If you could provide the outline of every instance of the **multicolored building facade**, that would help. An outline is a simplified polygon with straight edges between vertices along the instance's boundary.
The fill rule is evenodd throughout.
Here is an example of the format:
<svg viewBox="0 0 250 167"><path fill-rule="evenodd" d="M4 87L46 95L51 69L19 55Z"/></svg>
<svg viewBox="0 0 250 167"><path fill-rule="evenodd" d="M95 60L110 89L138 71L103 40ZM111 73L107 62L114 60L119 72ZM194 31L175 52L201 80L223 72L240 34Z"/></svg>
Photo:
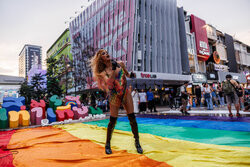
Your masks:
<svg viewBox="0 0 250 167"><path fill-rule="evenodd" d="M188 57L187 52L183 52L180 41L183 40L180 31L185 31L183 12L182 14L177 7L176 0L156 0L96 0L70 23L69 27L72 44L72 48L73 58L76 65L76 73L79 66L80 69L82 63L81 58L82 55L78 45L81 44L81 48L91 46L97 49L104 48L109 52L113 59L125 61L129 71L134 71L137 75L136 84L140 85L148 80L155 80L158 84L163 85L165 81L173 81L172 84L180 83L190 79L190 75L182 75L183 71L189 71L189 67L183 68L182 57ZM152 76L157 76L154 78L143 77L141 73ZM181 21L184 26L179 26ZM153 87L154 83L147 86ZM177 75L173 79L172 75ZM76 74L80 76L82 74Z"/></svg>
<svg viewBox="0 0 250 167"><path fill-rule="evenodd" d="M244 72L248 71L250 65L248 59L250 60L250 53L247 53L247 48L245 44L245 49L244 54L241 54L243 58L241 59L245 59L244 64L239 61L239 49L237 41L230 35L222 32L218 30L213 26L207 23L202 19L192 14L188 16L185 12L186 30L187 42L189 57L189 63L192 75L192 82L201 84L205 81L211 83L222 82L227 74L231 74L235 80L237 80L241 83L247 83L246 79L246 75L239 70L240 68L237 67L237 63L242 64L241 68Z"/></svg>

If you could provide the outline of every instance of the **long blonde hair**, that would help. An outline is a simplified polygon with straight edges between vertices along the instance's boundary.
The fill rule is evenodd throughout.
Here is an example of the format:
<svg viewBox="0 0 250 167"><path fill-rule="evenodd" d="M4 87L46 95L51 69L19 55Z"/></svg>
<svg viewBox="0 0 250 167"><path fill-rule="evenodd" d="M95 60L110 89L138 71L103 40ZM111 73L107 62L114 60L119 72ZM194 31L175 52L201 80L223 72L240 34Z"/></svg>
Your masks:
<svg viewBox="0 0 250 167"><path fill-rule="evenodd" d="M102 56L101 56L104 51L107 51L103 49L99 49L101 50L98 50L94 56L90 59L90 65L93 73L93 77L95 81L97 81L98 86L101 90L108 91L108 88L104 81L103 76L102 78L101 72L103 72L105 70L106 66L107 65L103 63L103 61Z"/></svg>

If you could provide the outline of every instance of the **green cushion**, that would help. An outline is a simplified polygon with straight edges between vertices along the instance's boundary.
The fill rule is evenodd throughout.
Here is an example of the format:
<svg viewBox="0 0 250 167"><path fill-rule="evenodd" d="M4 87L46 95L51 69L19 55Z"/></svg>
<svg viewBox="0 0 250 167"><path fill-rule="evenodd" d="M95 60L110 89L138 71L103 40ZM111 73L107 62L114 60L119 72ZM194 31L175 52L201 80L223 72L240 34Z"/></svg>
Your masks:
<svg viewBox="0 0 250 167"><path fill-rule="evenodd" d="M7 112L5 108L0 108L0 129L4 129L8 128L8 123Z"/></svg>
<svg viewBox="0 0 250 167"><path fill-rule="evenodd" d="M96 109L94 107L90 106L89 109L89 113L93 115L100 114L104 113L103 112L99 107Z"/></svg>
<svg viewBox="0 0 250 167"><path fill-rule="evenodd" d="M63 100L59 99L58 95L54 95L50 98L49 102L50 100L49 105L51 109L52 107L55 113L57 107L60 106L62 106L62 101Z"/></svg>

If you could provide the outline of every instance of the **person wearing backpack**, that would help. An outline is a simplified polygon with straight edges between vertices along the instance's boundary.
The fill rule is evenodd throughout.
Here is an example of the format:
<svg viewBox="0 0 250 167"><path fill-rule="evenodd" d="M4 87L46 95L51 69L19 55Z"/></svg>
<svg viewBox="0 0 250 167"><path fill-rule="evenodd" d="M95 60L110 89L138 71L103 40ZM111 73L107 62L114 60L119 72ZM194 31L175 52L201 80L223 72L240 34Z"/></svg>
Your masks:
<svg viewBox="0 0 250 167"><path fill-rule="evenodd" d="M240 110L239 102L239 98L236 92L236 90L238 87L238 83L234 80L233 80L231 75L229 74L227 75L226 76L226 80L222 82L222 88L226 97L228 109L229 111L229 116L232 117L233 117L233 115L231 111L231 106L233 102L235 106L235 107L237 111L236 117L240 117L239 108Z"/></svg>
<svg viewBox="0 0 250 167"><path fill-rule="evenodd" d="M239 85L237 94L239 98L240 109L243 110L244 110L244 98L245 94L244 87L238 82L240 81L236 81L238 84Z"/></svg>

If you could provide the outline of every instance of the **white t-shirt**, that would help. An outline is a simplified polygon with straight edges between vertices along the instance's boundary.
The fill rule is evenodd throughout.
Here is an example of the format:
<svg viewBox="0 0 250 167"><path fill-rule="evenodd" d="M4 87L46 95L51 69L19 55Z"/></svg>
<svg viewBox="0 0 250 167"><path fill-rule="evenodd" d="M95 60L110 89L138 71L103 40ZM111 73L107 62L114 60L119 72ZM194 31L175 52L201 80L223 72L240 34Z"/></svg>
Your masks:
<svg viewBox="0 0 250 167"><path fill-rule="evenodd" d="M183 86L185 85L181 86L181 90L179 91L183 92L186 92L185 86Z"/></svg>
<svg viewBox="0 0 250 167"><path fill-rule="evenodd" d="M144 92L140 92L139 94L140 102L147 102L146 97L146 93Z"/></svg>
<svg viewBox="0 0 250 167"><path fill-rule="evenodd" d="M207 93L211 93L211 91L210 86L206 87L208 88L204 87L204 92Z"/></svg>
<svg viewBox="0 0 250 167"><path fill-rule="evenodd" d="M132 91L131 95L133 99L134 102L138 102L139 100L139 96L138 92L134 91Z"/></svg>

